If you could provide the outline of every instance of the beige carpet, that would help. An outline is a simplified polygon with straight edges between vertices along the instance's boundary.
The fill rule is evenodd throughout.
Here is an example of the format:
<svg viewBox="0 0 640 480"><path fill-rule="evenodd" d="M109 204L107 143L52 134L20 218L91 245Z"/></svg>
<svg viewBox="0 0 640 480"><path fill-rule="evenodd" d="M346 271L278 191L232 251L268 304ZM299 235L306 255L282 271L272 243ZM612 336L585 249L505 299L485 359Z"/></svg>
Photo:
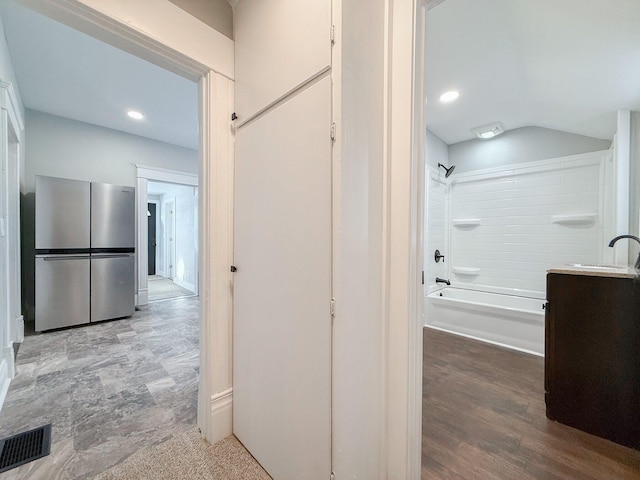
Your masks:
<svg viewBox="0 0 640 480"><path fill-rule="evenodd" d="M197 426L185 432L177 435L158 445L138 451L122 463L117 465L95 477L94 480L128 480L138 479L161 480L188 480L193 479L206 480L210 479L221 480L272 480L268 475L235 437L231 436L212 446L203 440Z"/></svg>

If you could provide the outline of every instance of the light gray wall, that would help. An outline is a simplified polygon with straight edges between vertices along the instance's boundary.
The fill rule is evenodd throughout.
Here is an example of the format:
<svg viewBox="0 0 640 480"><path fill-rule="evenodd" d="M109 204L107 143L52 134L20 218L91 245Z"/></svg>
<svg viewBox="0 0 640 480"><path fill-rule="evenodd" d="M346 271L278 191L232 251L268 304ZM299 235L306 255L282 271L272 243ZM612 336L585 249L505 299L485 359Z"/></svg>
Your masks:
<svg viewBox="0 0 640 480"><path fill-rule="evenodd" d="M427 129L426 136L426 165L438 169L438 162L448 166L449 158L448 145L437 136Z"/></svg>
<svg viewBox="0 0 640 480"><path fill-rule="evenodd" d="M196 221L197 215L197 196L195 187L182 185L172 185L166 184L164 188L164 192L161 196L161 205L160 216L161 230L164 234L165 229L167 212L165 207L166 203L175 200L175 260L174 281L184 287L194 291L197 283L197 249L198 225ZM168 270L163 268L164 275L168 275ZM163 253L166 245L163 237Z"/></svg>
<svg viewBox="0 0 640 480"><path fill-rule="evenodd" d="M32 110L26 109L26 172L25 185L27 193L35 190L35 175L44 175L133 186L136 182L136 164L141 164L194 173L198 172L198 160L197 151L160 142L129 134Z"/></svg>
<svg viewBox="0 0 640 480"><path fill-rule="evenodd" d="M225 0L168 0L173 3L219 32L233 40L233 13L230 4Z"/></svg>
<svg viewBox="0 0 640 480"><path fill-rule="evenodd" d="M198 166L197 151L175 146L149 139L32 110L25 109L25 142L26 158L25 193L21 199L22 265L24 315L31 321L34 317L35 298L34 293L35 205L35 175L43 175L132 186L136 184L136 163L197 174Z"/></svg>
<svg viewBox="0 0 640 480"><path fill-rule="evenodd" d="M450 164L456 165L456 173L527 162L608 149L612 145L610 141L593 138L540 127L524 127L505 132L496 138L488 140L477 139L458 143L449 146L449 160Z"/></svg>
<svg viewBox="0 0 640 480"><path fill-rule="evenodd" d="M20 112L24 117L24 108L16 75L5 36L4 26L0 17L0 80L11 82L18 98Z"/></svg>

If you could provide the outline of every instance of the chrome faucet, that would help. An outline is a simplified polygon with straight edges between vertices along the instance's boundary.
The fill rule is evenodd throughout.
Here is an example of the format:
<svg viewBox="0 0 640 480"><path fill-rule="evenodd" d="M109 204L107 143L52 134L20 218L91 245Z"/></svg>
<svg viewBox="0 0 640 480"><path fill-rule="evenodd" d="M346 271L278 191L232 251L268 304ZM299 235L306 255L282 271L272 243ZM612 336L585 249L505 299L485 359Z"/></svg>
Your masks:
<svg viewBox="0 0 640 480"><path fill-rule="evenodd" d="M621 239L626 238L632 239L636 241L640 244L640 238L636 236L632 235L621 235L612 239L609 244L609 247L613 247L616 242ZM635 270L640 270L640 252L634 266Z"/></svg>
<svg viewBox="0 0 640 480"><path fill-rule="evenodd" d="M450 281L447 279L443 279L438 277L437 276L435 280L437 284L438 283L445 283L447 285L451 285Z"/></svg>

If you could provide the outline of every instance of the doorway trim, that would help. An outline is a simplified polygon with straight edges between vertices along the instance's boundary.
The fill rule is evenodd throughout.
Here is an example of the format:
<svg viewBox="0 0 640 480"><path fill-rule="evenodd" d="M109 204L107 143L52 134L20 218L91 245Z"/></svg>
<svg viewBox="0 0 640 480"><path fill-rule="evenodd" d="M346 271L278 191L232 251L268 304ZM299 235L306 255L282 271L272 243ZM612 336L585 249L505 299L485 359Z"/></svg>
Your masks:
<svg viewBox="0 0 640 480"><path fill-rule="evenodd" d="M176 204L176 196L163 200L162 206L165 222L165 228L163 233L165 245L164 251L164 261L167 266L168 271L164 273L169 275L165 277L170 279L175 283L176 272L175 271L175 265L172 265L171 262L175 263L176 255L176 243L175 239L176 235L176 222L177 218L176 211L177 211ZM168 214L174 215L172 220L171 229L166 228L167 218ZM173 211L170 213L169 208L170 204Z"/></svg>
<svg viewBox="0 0 640 480"><path fill-rule="evenodd" d="M160 200L150 199L147 196L147 208L149 203L155 205L156 214L155 215L156 242L159 229L159 214L161 211L161 205ZM157 245L156 243L155 256L155 275L164 276L164 271L160 270L158 266L159 262L159 255ZM149 240L147 237L147 242Z"/></svg>
<svg viewBox="0 0 640 480"><path fill-rule="evenodd" d="M128 0L48 0L17 0L22 4L42 14L193 81L199 81L199 124L200 130L199 157L199 221L200 369L197 424L208 442L214 443L232 434L231 387L231 348L232 280L229 266L232 262L233 136L230 118L233 111L233 41L207 26L170 2L132 2Z"/></svg>
<svg viewBox="0 0 640 480"><path fill-rule="evenodd" d="M24 323L21 302L20 223L21 160L24 129L24 122L20 112L14 87L10 82L0 81L0 171L4 170L4 176L0 180L0 185L5 187L1 193L3 197L3 211L0 211L0 220L5 251L1 252L3 256L4 271L0 286L4 291L0 298L4 298L6 305L1 306L3 310L0 314L0 326L3 342L0 346L0 409L4 402L11 379L15 376L14 343L22 342L24 337Z"/></svg>
<svg viewBox="0 0 640 480"><path fill-rule="evenodd" d="M197 174L137 164L136 169L136 242L137 247L136 272L136 290L135 301L137 306L148 305L148 274L147 270L148 258L147 246L148 242L147 215L148 181L154 181L191 186L199 188L199 179ZM203 266L200 260L198 266L198 279L202 278ZM203 230L202 215L198 224L198 231ZM162 268L167 274L166 257ZM199 293L199 279L194 294ZM200 201L198 207L199 213L203 206ZM196 257L201 249L197 247Z"/></svg>

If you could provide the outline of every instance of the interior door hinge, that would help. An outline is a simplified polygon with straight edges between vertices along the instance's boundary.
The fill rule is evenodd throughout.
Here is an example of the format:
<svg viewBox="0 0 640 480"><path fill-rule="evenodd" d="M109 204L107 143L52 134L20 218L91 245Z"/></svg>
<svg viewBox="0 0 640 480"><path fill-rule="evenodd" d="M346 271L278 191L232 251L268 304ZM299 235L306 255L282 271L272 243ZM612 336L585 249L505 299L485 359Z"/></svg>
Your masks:
<svg viewBox="0 0 640 480"><path fill-rule="evenodd" d="M335 298L332 298L330 301L330 313L332 318L335 318Z"/></svg>
<svg viewBox="0 0 640 480"><path fill-rule="evenodd" d="M421 276L422 280L420 281L422 281L422 285L424 285L424 271L422 271L422 278Z"/></svg>
<svg viewBox="0 0 640 480"><path fill-rule="evenodd" d="M335 43L335 25L333 25L331 26L330 35L331 45L334 45Z"/></svg>
<svg viewBox="0 0 640 480"><path fill-rule="evenodd" d="M332 122L330 129L330 137L332 142L335 142L336 138L336 123L334 122Z"/></svg>

